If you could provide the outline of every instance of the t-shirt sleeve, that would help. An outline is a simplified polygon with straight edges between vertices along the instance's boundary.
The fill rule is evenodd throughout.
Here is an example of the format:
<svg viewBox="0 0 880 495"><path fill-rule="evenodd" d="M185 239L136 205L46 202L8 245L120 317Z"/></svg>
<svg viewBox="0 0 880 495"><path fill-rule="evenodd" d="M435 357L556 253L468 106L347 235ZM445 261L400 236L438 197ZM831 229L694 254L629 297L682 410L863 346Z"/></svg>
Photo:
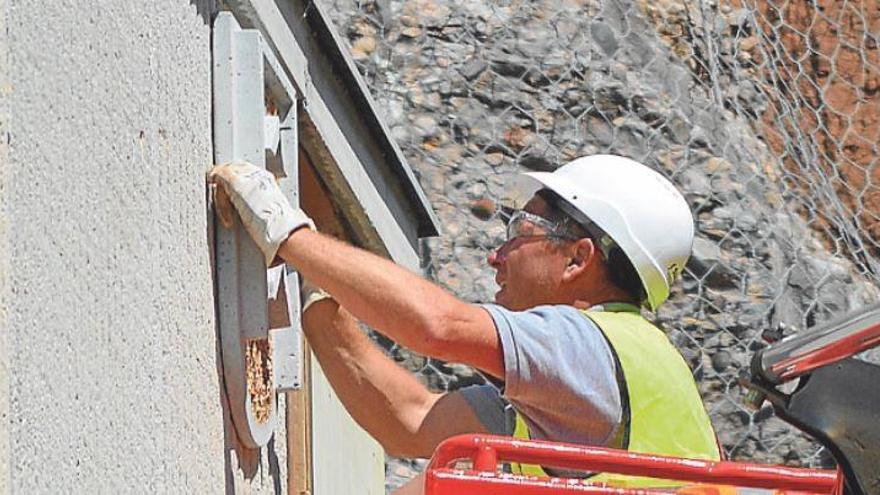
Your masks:
<svg viewBox="0 0 880 495"><path fill-rule="evenodd" d="M501 343L505 370L503 394L526 419L534 433L541 438L570 438L594 444L607 444L621 419L621 402L615 374L614 359L607 342L599 329L577 309L569 306L541 306L522 312L511 311L496 305L488 304L483 306L493 318Z"/></svg>
<svg viewBox="0 0 880 495"><path fill-rule="evenodd" d="M464 398L472 411L477 418L490 433L497 435L513 435L515 420L514 413L507 401L502 398L497 388L492 385L474 385L460 389L455 393L460 393Z"/></svg>

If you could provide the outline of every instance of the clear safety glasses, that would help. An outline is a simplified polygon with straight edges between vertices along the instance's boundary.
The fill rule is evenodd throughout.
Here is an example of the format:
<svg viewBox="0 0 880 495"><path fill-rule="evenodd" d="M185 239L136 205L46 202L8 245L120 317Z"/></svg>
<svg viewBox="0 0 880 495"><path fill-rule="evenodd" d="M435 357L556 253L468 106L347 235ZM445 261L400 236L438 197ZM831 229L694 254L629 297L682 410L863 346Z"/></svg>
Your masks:
<svg viewBox="0 0 880 495"><path fill-rule="evenodd" d="M507 224L505 245L509 244L511 240L521 237L542 237L573 241L579 238L568 231L565 227L540 216L523 210L506 208L502 207L498 212L498 216ZM592 222L588 221L579 223L588 233L590 238L594 240L603 258L608 261L611 249L616 245L613 240ZM535 227L540 228L543 232L535 233Z"/></svg>
<svg viewBox="0 0 880 495"><path fill-rule="evenodd" d="M506 222L507 226L506 233L506 241L509 242L513 239L520 237L544 237L568 240L576 240L576 238L563 230L561 226L538 215L522 210L515 210L503 208L498 212L501 219ZM543 232L536 233L535 227L540 228Z"/></svg>

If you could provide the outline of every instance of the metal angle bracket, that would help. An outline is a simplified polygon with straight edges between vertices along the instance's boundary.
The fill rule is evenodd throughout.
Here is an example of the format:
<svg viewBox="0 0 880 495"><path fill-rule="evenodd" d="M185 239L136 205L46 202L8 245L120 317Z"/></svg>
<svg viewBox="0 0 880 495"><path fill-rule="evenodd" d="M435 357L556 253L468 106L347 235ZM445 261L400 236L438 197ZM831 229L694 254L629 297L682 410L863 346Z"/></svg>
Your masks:
<svg viewBox="0 0 880 495"><path fill-rule="evenodd" d="M215 230L215 253L218 315L225 386L231 414L239 439L248 447L257 448L267 444L277 425L277 392L294 389L301 385L301 339L297 274L282 265L267 269L263 256L236 217L234 228L228 230L217 224ZM294 205L298 204L296 133L296 95L258 31L240 27L231 13L223 12L215 19L213 41L213 84L214 156L216 163L246 161L268 169L276 176L282 189Z"/></svg>
<svg viewBox="0 0 880 495"><path fill-rule="evenodd" d="M276 365L274 377L276 389L280 392L299 389L302 385L302 372L303 366L301 328L301 310L299 292L299 275L290 267L284 267L281 271L283 284L279 288L278 297L272 298L270 293L270 315L279 314L278 325L272 325L273 361ZM294 207L299 205L297 118L297 99L290 99L288 110L284 119L279 121L277 152L269 156L267 168L281 178L279 186ZM271 310L274 306L280 308L277 313ZM287 90L293 91L292 86L288 85ZM281 315L287 315L286 321Z"/></svg>

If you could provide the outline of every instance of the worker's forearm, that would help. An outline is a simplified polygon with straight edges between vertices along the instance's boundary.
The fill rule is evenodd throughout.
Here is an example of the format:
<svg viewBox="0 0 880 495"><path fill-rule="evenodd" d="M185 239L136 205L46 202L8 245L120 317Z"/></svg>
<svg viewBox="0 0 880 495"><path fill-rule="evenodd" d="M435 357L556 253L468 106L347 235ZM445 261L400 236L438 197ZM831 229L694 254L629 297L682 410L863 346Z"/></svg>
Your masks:
<svg viewBox="0 0 880 495"><path fill-rule="evenodd" d="M309 343L330 383L347 410L357 422L392 454L398 455L417 450L418 432L425 414L438 395L431 393L408 372L394 363L359 329L353 317L332 300L324 300L313 304L303 316L303 327Z"/></svg>
<svg viewBox="0 0 880 495"><path fill-rule="evenodd" d="M436 321L436 315L444 313L438 309L461 303L441 288L385 259L332 238L306 229L300 229L292 234L280 248L279 255L299 270L302 275L327 291L345 308L362 321L403 345L416 351L430 355L437 348L431 345L431 339L438 337L432 331L443 327L443 322Z"/></svg>

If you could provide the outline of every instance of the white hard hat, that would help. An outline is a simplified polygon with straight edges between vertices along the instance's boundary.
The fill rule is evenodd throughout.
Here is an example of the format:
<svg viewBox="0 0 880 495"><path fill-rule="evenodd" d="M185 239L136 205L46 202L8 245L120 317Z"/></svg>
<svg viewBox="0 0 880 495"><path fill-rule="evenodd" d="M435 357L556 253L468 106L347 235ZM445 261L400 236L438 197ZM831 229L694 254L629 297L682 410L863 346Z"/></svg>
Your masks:
<svg viewBox="0 0 880 495"><path fill-rule="evenodd" d="M692 214L684 198L671 182L657 172L631 159L613 155L594 155L576 159L552 172L532 172L524 174L530 192L520 189L520 193L531 194L541 188L549 189L560 196L587 219L574 219L591 221L608 234L628 258L639 276L646 295L644 305L653 311L668 297L671 285L683 269L691 252L694 236L694 227Z"/></svg>

